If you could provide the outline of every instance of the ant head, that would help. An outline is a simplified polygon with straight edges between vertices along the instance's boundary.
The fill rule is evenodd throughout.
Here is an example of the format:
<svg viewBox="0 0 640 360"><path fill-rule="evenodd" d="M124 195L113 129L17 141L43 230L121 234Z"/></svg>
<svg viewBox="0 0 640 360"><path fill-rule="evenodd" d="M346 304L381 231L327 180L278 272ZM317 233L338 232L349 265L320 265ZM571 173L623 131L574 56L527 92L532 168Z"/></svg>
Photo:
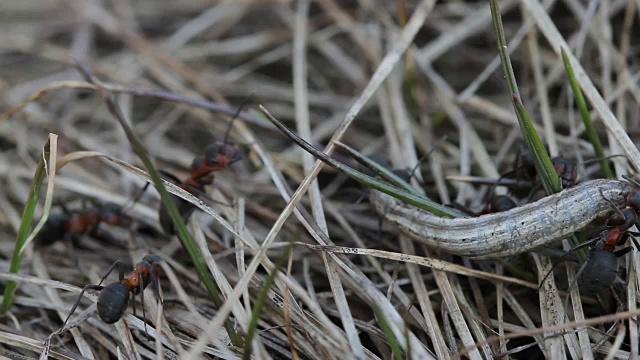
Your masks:
<svg viewBox="0 0 640 360"><path fill-rule="evenodd" d="M123 212L123 208L119 205L114 203L107 203L98 210L98 216L102 222L123 227L127 227L131 225L132 219Z"/></svg>
<svg viewBox="0 0 640 360"><path fill-rule="evenodd" d="M142 260L143 261L145 261L151 265L155 264L159 264L162 260L162 259L159 255L149 254L150 255L146 255Z"/></svg>
<svg viewBox="0 0 640 360"><path fill-rule="evenodd" d="M634 209L635 211L640 212L640 189L635 189L628 193L626 201L628 205Z"/></svg>
<svg viewBox="0 0 640 360"><path fill-rule="evenodd" d="M227 143L214 143L205 148L205 159L207 166L215 168L220 168L228 166L242 159L242 155L238 149L232 145Z"/></svg>
<svg viewBox="0 0 640 360"><path fill-rule="evenodd" d="M123 283L117 282L105 287L100 293L97 303L97 311L99 316L102 321L108 324L112 324L121 319L128 306L129 298L129 289Z"/></svg>
<svg viewBox="0 0 640 360"><path fill-rule="evenodd" d="M491 204L491 211L494 212L500 212L507 211L516 207L517 207L516 203L509 197L505 195L498 195L493 198Z"/></svg>
<svg viewBox="0 0 640 360"><path fill-rule="evenodd" d="M559 175L562 180L563 187L570 187L574 185L577 178L577 165L576 161L560 157L555 157L551 160L557 174Z"/></svg>
<svg viewBox="0 0 640 360"><path fill-rule="evenodd" d="M142 259L142 262L148 264L149 270L148 274L149 276L144 279L145 283L144 286L146 287L150 281L154 281L153 278L157 279L158 276L162 274L162 267L159 265L162 259L159 255L149 254Z"/></svg>
<svg viewBox="0 0 640 360"><path fill-rule="evenodd" d="M619 212L617 212L610 216L607 222L607 226L615 226L617 227L624 226L625 229L633 225L637 217L636 213L634 209L629 207L626 207Z"/></svg>
<svg viewBox="0 0 640 360"><path fill-rule="evenodd" d="M607 221L607 226L618 226L624 224L626 220L624 216L616 213L617 214L612 214Z"/></svg>

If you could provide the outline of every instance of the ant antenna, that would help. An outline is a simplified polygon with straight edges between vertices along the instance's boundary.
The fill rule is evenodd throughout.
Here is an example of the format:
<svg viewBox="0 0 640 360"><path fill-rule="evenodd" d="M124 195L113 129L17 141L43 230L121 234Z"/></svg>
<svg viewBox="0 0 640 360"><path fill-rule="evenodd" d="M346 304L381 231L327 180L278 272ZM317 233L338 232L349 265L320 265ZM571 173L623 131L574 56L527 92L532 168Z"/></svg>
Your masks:
<svg viewBox="0 0 640 360"><path fill-rule="evenodd" d="M605 201L609 203L609 205L613 208L617 215L621 216L623 218L625 217L621 210L609 199L604 196L602 189L599 188L599 191L602 197Z"/></svg>
<svg viewBox="0 0 640 360"><path fill-rule="evenodd" d="M447 139L447 135L445 135L439 139L427 152L426 154L421 157L416 165L414 166L409 174L409 177L408 182L410 182L413 177L420 166L440 145L442 143L446 141Z"/></svg>
<svg viewBox="0 0 640 360"><path fill-rule="evenodd" d="M547 279L562 262L563 258L567 256L567 255L571 253L587 246L589 246L596 242L597 242L598 238L597 237L593 239L592 239L581 244L573 248L568 250L564 253L547 273L540 282L539 288L541 288Z"/></svg>
<svg viewBox="0 0 640 360"><path fill-rule="evenodd" d="M578 166L585 166L591 163L592 163L603 160L608 160L613 158L620 157L627 158L627 156L623 154L615 154L617 155L612 155L595 158L587 160L577 165Z"/></svg>
<svg viewBox="0 0 640 360"><path fill-rule="evenodd" d="M229 136L234 121L239 115L252 98L256 91L252 91L249 95L245 97L241 103L230 121L228 126L225 132L223 143L227 145L228 134Z"/></svg>
<svg viewBox="0 0 640 360"><path fill-rule="evenodd" d="M640 183L636 180L631 177L632 176L626 175L622 175L622 178L636 186L640 187Z"/></svg>
<svg viewBox="0 0 640 360"><path fill-rule="evenodd" d="M146 183L142 188L136 195L135 197L129 200L129 202L122 207L122 212L125 213L128 209L133 207L142 197L143 195L151 184L150 182L146 182Z"/></svg>

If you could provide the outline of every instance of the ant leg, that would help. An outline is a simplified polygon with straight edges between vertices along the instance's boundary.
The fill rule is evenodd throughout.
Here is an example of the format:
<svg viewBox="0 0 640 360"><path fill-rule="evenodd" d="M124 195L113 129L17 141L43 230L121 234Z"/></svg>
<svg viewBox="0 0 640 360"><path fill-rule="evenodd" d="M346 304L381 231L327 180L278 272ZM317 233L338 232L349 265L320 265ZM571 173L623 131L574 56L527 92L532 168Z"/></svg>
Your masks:
<svg viewBox="0 0 640 360"><path fill-rule="evenodd" d="M72 215L72 211L69 210L64 204L65 203L59 202L61 203L57 204L62 210L64 215L68 217Z"/></svg>
<svg viewBox="0 0 640 360"><path fill-rule="evenodd" d="M640 183L631 177L632 176L626 175L622 175L623 179L624 179L629 182L636 186L640 187Z"/></svg>
<svg viewBox="0 0 640 360"><path fill-rule="evenodd" d="M173 174L165 170L159 169L158 171L162 176L166 178L165 180L175 185L182 183L182 181ZM147 183L150 184L152 183Z"/></svg>
<svg viewBox="0 0 640 360"><path fill-rule="evenodd" d="M359 205L360 204L367 198L367 194L366 191L364 192L362 192L356 200L355 203L355 205Z"/></svg>
<svg viewBox="0 0 640 360"><path fill-rule="evenodd" d="M629 246L622 249L615 251L614 254L616 257L620 257L623 256L633 250L633 247L631 246Z"/></svg>
<svg viewBox="0 0 640 360"><path fill-rule="evenodd" d="M459 203L454 201L449 205L448 206L461 211L467 215L474 217L476 217L480 215L479 213L476 213L471 210L465 206Z"/></svg>
<svg viewBox="0 0 640 360"><path fill-rule="evenodd" d="M63 323L63 324L60 329L61 330L65 327L68 321L77 308L81 300L83 295L86 290L95 290L100 291L105 288L104 287L100 285L86 285L80 293L76 302L73 306L68 316Z"/></svg>
<svg viewBox="0 0 640 360"><path fill-rule="evenodd" d="M627 237L630 237L637 250L640 251L640 244L635 237L640 236L640 232L628 231L624 232L630 235ZM640 229L640 222L636 220L635 224L636 228Z"/></svg>
<svg viewBox="0 0 640 360"><path fill-rule="evenodd" d="M135 297L133 292L130 292L130 297L133 309L133 316L136 317L137 317L136 312L135 301Z"/></svg>
<svg viewBox="0 0 640 360"><path fill-rule="evenodd" d="M621 210L609 199L604 196L602 189L598 188L600 189L598 189L600 193L602 198L607 202L608 202L611 207L613 208L616 213L624 219L625 217Z"/></svg>
<svg viewBox="0 0 640 360"><path fill-rule="evenodd" d="M111 266L107 272L101 280L98 285L101 285L115 268L117 267L119 272L119 279L121 282L124 278L124 270L122 267L122 263L120 260L116 260Z"/></svg>
<svg viewBox="0 0 640 360"><path fill-rule="evenodd" d="M154 287L153 288L154 293L162 304L163 300L160 293L161 288L160 287L160 283L156 274L157 273L156 269L157 269L161 270L161 266L158 264L152 264L151 267L150 278L152 283Z"/></svg>
<svg viewBox="0 0 640 360"><path fill-rule="evenodd" d="M532 189L527 198L527 203L528 203L532 202L533 198L537 192L541 189L542 189L542 185L540 184L538 184L534 186L533 185Z"/></svg>
<svg viewBox="0 0 640 360"><path fill-rule="evenodd" d="M143 320L145 331L147 338L149 338L148 330L147 329L146 316L144 298L144 286L142 276L142 274L138 274L139 286L139 290L141 298L141 303L143 315Z"/></svg>
<svg viewBox="0 0 640 360"><path fill-rule="evenodd" d="M552 274L555 269L561 262L563 258L572 252L578 250L587 246L589 246L598 241L598 238L594 238L579 245L565 252L558 260L553 266L551 270L546 274L540 283L539 287L540 289L547 278L548 278L550 274Z"/></svg>
<svg viewBox="0 0 640 360"><path fill-rule="evenodd" d="M123 211L124 213L124 209L135 204L139 201L146 191L151 184L151 182L146 182L146 183L134 198L131 200L129 204L125 205L125 207L123 207Z"/></svg>
<svg viewBox="0 0 640 360"><path fill-rule="evenodd" d="M586 266L588 263L589 262L584 262L586 263L582 264L575 276L573 280L569 286L567 290L567 292L568 294L571 290L577 283L580 277L586 268ZM568 296L570 295L567 295L567 299L568 301ZM567 307L565 303L565 308Z"/></svg>
<svg viewBox="0 0 640 360"><path fill-rule="evenodd" d="M630 237L635 245L636 243L637 245L637 241L634 236L638 236L639 233L630 231L624 231L622 235L616 244L617 246L621 246L625 244ZM640 249L639 247L636 248Z"/></svg>

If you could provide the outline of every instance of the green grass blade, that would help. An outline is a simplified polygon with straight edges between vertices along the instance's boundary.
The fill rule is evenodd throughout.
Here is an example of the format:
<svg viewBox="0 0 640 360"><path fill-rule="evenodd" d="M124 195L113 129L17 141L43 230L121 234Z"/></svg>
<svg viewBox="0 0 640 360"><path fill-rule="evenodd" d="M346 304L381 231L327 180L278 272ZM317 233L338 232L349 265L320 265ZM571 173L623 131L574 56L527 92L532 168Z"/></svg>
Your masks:
<svg viewBox="0 0 640 360"><path fill-rule="evenodd" d="M346 151L357 161L366 166L380 176L385 180L398 187L400 187L407 191L417 195L422 195L416 189L389 169L370 159L360 152L341 142L336 142L336 146L337 146Z"/></svg>
<svg viewBox="0 0 640 360"><path fill-rule="evenodd" d="M243 352L243 360L247 360L251 359L252 347L252 342L256 333L258 322L260 318L262 308L267 297L268 291L271 285L272 285L279 270L284 264L292 250L293 246L291 244L278 258L274 267L260 289L256 299L252 308L251 317L245 340L245 344Z"/></svg>
<svg viewBox="0 0 640 360"><path fill-rule="evenodd" d="M376 316L376 319L380 327L384 334L386 340L392 351L395 360L404 360L402 348L398 342L384 314L378 307L374 305L373 309Z"/></svg>
<svg viewBox="0 0 640 360"><path fill-rule="evenodd" d="M466 216L462 212L437 203L425 197L414 194L400 188L381 181L358 171L344 164L339 162L320 151L294 133L283 124L273 117L264 107L260 106L260 108L270 121L284 133L289 138L305 150L330 166L336 168L355 180L375 189L395 197L407 203L431 212L436 215L450 217L457 217Z"/></svg>
<svg viewBox="0 0 640 360"><path fill-rule="evenodd" d="M212 276L208 269L204 260L200 254L197 246L187 230L184 222L176 207L174 202L164 186L159 173L153 164L145 148L139 141L131 128L126 122L120 109L117 105L111 93L96 79L81 64L77 63L77 68L84 77L86 81L94 84L97 88L98 92L103 98L109 111L120 124L123 129L132 148L143 164L152 179L153 183L160 195L162 201L171 217L175 227L184 247L189 254L199 275L216 306L221 307L223 302ZM242 342L234 330L231 323L228 319L225 323L225 327L232 342L236 346L241 346Z"/></svg>
<svg viewBox="0 0 640 360"><path fill-rule="evenodd" d="M40 195L40 191L46 174L46 165L49 161L50 157L50 141L48 140L44 147L43 155L40 159L32 181L29 194L26 202L17 236L13 254L10 266L10 273L17 273L20 267L22 258L21 251L30 233L34 212ZM12 306L17 285L14 281L9 281L5 287L2 305L0 309L0 314L5 315Z"/></svg>
<svg viewBox="0 0 640 360"><path fill-rule="evenodd" d="M498 5L497 0L490 0L492 16L495 28L498 45L498 49L503 67L505 72L509 89L512 95L512 102L529 151L534 161L535 166L542 180L544 188L548 194L552 194L561 190L561 183L541 140L537 132L520 99L517 83L515 77L507 50L507 43L505 37Z"/></svg>
<svg viewBox="0 0 640 360"><path fill-rule="evenodd" d="M575 99L576 104L583 120L585 127L585 131L590 141L593 146L596 157L601 159L600 164L605 177L613 179L615 176L609 162L605 158L603 148L594 126L589 114L588 108L579 84L577 80L569 59L564 49L562 49L561 53L565 68L566 73L570 83Z"/></svg>
<svg viewBox="0 0 640 360"><path fill-rule="evenodd" d="M562 190L562 185L560 179L540 138L526 110L518 98L513 94L512 99L515 105L521 127L530 153L533 159L537 170L543 182L543 186L548 194L556 193Z"/></svg>

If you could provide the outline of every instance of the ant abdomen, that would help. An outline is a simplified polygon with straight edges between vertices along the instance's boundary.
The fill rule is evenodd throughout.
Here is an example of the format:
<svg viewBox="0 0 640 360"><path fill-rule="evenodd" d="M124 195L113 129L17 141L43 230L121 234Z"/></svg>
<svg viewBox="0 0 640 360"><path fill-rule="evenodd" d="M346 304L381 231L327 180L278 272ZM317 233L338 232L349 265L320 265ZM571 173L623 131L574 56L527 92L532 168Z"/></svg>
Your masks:
<svg viewBox="0 0 640 360"><path fill-rule="evenodd" d="M589 252L586 265L579 279L579 284L581 292L588 295L596 294L605 289L609 288L617 278L618 270L617 256L612 252L604 250L593 250Z"/></svg>
<svg viewBox="0 0 640 360"><path fill-rule="evenodd" d="M100 293L97 302L97 309L98 315L102 321L108 324L112 324L121 319L128 306L129 298L129 290L125 284L118 282L117 283L113 283L105 287Z"/></svg>
<svg viewBox="0 0 640 360"><path fill-rule="evenodd" d="M44 246L48 246L63 238L65 234L66 217L62 214L52 214L47 220L43 227L37 235L34 240L34 245L37 247Z"/></svg>
<svg viewBox="0 0 640 360"><path fill-rule="evenodd" d="M177 209L183 220L183 221L187 222L189 218L196 208L193 204L179 197L172 195L172 198ZM159 222L161 226L165 233L173 235L176 231L170 215L164 204L161 204L158 214Z"/></svg>

